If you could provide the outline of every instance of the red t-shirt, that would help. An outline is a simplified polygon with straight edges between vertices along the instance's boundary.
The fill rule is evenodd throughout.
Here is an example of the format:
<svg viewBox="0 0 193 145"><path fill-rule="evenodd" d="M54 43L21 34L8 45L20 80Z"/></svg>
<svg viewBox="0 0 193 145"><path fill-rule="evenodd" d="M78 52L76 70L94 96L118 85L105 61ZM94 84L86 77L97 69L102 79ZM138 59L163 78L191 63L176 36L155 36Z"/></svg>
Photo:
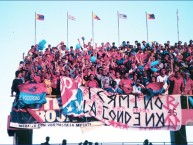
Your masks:
<svg viewBox="0 0 193 145"><path fill-rule="evenodd" d="M103 52L97 51L99 52L97 52L99 56L102 56Z"/></svg>
<svg viewBox="0 0 193 145"><path fill-rule="evenodd" d="M95 88L99 87L98 84L99 83L95 80L90 81L90 80L86 82L85 86L88 87L97 87Z"/></svg>
<svg viewBox="0 0 193 145"><path fill-rule="evenodd" d="M177 79L174 77L173 77L169 80L174 81L174 87L172 93L173 94L181 94L181 87L183 84L183 79L182 78L178 79Z"/></svg>
<svg viewBox="0 0 193 145"><path fill-rule="evenodd" d="M127 94L131 93L132 91L132 85L133 81L132 80L128 78L129 79L121 79L120 83L119 84L121 88L122 90L123 88L124 93Z"/></svg>
<svg viewBox="0 0 193 145"><path fill-rule="evenodd" d="M139 61L143 63L146 58L148 57L147 53L137 53L136 56Z"/></svg>
<svg viewBox="0 0 193 145"><path fill-rule="evenodd" d="M190 91L192 87L193 89L193 80L191 79L190 79L186 81L184 92L185 94L192 95L193 94L192 91Z"/></svg>
<svg viewBox="0 0 193 145"><path fill-rule="evenodd" d="M90 60L90 55L87 54L85 57L86 60Z"/></svg>
<svg viewBox="0 0 193 145"><path fill-rule="evenodd" d="M35 76L34 79L37 83L41 83L41 77L39 76Z"/></svg>
<svg viewBox="0 0 193 145"><path fill-rule="evenodd" d="M52 82L51 86L54 88L57 88L57 82L59 78L57 76L53 76L52 79L51 84Z"/></svg>
<svg viewBox="0 0 193 145"><path fill-rule="evenodd" d="M48 50L44 52L44 55L50 55L50 50L49 52Z"/></svg>

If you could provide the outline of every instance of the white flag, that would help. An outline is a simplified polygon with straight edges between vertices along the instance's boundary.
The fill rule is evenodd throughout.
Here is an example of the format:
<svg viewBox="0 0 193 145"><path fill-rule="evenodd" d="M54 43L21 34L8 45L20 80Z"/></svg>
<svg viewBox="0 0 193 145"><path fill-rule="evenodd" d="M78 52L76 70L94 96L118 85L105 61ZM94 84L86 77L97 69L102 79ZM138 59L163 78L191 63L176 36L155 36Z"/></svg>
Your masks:
<svg viewBox="0 0 193 145"><path fill-rule="evenodd" d="M123 14L120 14L119 12L118 16L119 14L119 18L126 19L127 19L127 15Z"/></svg>
<svg viewBox="0 0 193 145"><path fill-rule="evenodd" d="M76 18L74 16L70 15L68 15L68 19L72 20L76 20Z"/></svg>

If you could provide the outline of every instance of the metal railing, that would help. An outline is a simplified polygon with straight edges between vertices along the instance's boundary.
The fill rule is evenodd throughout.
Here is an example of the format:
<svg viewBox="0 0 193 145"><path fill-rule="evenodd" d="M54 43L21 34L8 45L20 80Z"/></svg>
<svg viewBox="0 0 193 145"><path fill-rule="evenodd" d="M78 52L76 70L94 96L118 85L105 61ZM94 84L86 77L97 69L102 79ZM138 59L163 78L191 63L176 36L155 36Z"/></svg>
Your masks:
<svg viewBox="0 0 193 145"><path fill-rule="evenodd" d="M98 142L98 145L143 145L143 142ZM176 145L172 142L152 142L151 141L152 145ZM83 145L83 142L82 144L78 143L67 143L67 145ZM193 142L187 142L187 144L185 145L193 145ZM63 145L59 143L57 144L50 144L53 145ZM95 141L94 143L93 141L91 145L95 145ZM91 144L86 144L89 145ZM184 144L179 144L182 145Z"/></svg>

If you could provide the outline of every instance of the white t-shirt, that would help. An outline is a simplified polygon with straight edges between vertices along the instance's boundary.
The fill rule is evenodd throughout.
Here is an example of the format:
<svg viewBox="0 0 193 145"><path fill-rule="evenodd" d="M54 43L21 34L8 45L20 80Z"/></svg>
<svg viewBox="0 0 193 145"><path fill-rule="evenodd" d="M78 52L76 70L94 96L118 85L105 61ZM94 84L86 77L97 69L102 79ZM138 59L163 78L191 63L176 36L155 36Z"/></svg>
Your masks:
<svg viewBox="0 0 193 145"><path fill-rule="evenodd" d="M61 56L62 58L65 54L65 50L60 49L62 50L59 52L61 52Z"/></svg>
<svg viewBox="0 0 193 145"><path fill-rule="evenodd" d="M135 93L141 94L142 92L142 88L140 86L135 85L134 84L133 89L132 93L136 94Z"/></svg>
<svg viewBox="0 0 193 145"><path fill-rule="evenodd" d="M167 89L168 85L167 83L168 79L168 76L166 74L164 77L160 76L157 77L157 82L164 82L163 88L166 89ZM163 94L168 94L168 91L167 91Z"/></svg>
<svg viewBox="0 0 193 145"><path fill-rule="evenodd" d="M110 83L111 79L107 76L101 76L101 82L102 88L109 88L110 87Z"/></svg>
<svg viewBox="0 0 193 145"><path fill-rule="evenodd" d="M113 80L116 81L117 85L118 86L119 86L121 79L120 78L117 78Z"/></svg>

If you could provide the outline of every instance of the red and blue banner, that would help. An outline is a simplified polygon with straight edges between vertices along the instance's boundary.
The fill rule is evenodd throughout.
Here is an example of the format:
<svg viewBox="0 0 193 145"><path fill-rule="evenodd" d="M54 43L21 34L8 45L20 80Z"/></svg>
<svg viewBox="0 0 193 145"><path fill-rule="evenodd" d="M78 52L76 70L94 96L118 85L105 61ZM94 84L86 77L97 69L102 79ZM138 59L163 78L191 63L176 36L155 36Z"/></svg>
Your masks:
<svg viewBox="0 0 193 145"><path fill-rule="evenodd" d="M61 77L61 81L60 85L61 89L61 94L63 110L64 115L69 115L78 116L83 115L83 97L82 92L78 87L81 83L82 79L79 77L77 77L74 79L66 77Z"/></svg>
<svg viewBox="0 0 193 145"><path fill-rule="evenodd" d="M19 98L17 104L19 109L20 108L27 107L28 105L32 105L37 104L41 105L46 103L46 98L45 100L46 94L46 85L43 83L34 83L32 84L23 84L19 86L20 93Z"/></svg>
<svg viewBox="0 0 193 145"><path fill-rule="evenodd" d="M64 107L62 112L63 112L64 115L66 115L79 116L84 115L83 112L83 94L81 90L80 89L76 89L78 90L75 96L74 95L70 102L65 106L67 107Z"/></svg>

